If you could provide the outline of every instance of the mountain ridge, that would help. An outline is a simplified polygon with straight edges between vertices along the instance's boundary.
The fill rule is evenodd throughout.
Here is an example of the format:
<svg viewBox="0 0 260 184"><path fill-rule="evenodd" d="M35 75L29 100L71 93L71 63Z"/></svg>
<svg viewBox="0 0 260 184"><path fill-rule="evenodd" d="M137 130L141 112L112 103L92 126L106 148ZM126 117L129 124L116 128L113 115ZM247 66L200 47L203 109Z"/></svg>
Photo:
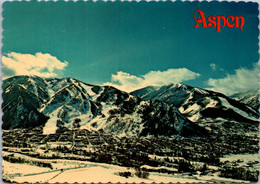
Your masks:
<svg viewBox="0 0 260 184"><path fill-rule="evenodd" d="M194 87L187 85L179 83L180 84L173 84L162 86L147 93L143 93L139 97L145 100L159 100L168 104L176 106L182 114L190 120L200 125L209 129L212 129L213 126L209 126L209 124L216 124L215 128L217 129L218 122L226 123L231 122L239 123L242 122L245 127L252 124L255 130L257 129L259 114L258 110L245 103L242 103L221 93L210 90L199 88ZM136 96L136 90L130 93ZM143 88L142 91L146 91Z"/></svg>

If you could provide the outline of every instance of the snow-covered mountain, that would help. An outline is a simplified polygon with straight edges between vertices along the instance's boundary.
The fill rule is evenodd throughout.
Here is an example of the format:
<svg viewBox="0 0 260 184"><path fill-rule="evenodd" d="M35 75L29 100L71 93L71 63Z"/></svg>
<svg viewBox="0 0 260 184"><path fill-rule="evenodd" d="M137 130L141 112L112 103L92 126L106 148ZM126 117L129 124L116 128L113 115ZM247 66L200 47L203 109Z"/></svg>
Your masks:
<svg viewBox="0 0 260 184"><path fill-rule="evenodd" d="M144 100L158 100L177 107L182 114L190 120L210 130L215 129L223 128L223 126L231 126L231 124L235 124L238 126L242 126L245 128L256 130L258 127L258 122L259 114L257 109L247 104L242 103L234 99L228 97L221 93L194 87L182 84L170 84L172 85L163 86L157 89L150 91L147 90L147 93L143 93L140 95L135 91L130 94L138 96ZM144 88L142 91L146 91Z"/></svg>
<svg viewBox="0 0 260 184"><path fill-rule="evenodd" d="M204 90L179 83L175 84L173 84L162 86L158 88L154 87L153 88L149 87L146 87L149 89L144 88L131 92L131 94L138 96L142 99L145 100L159 100L168 104L173 104L177 107L178 107L182 106L185 102L191 95L192 93L193 97L199 98L203 97L208 94L208 92ZM142 91L142 93L139 92Z"/></svg>
<svg viewBox="0 0 260 184"><path fill-rule="evenodd" d="M170 105L157 100L152 100L146 101L132 95L109 86L98 86L92 85L70 78L56 79L58 78L46 79L34 76L16 76L3 81L3 99L4 101L2 105L4 114L2 127L5 129L24 128L29 128L39 126L43 126L43 133L47 134L68 129L80 128L95 131L103 131L115 134L119 136L161 135L172 136L203 136L207 134L206 130L184 117L174 105Z"/></svg>
<svg viewBox="0 0 260 184"><path fill-rule="evenodd" d="M260 107L259 97L259 93L258 89L249 89L251 90L236 93L230 96L230 98L232 98L243 103L248 105L256 109L257 111Z"/></svg>
<svg viewBox="0 0 260 184"><path fill-rule="evenodd" d="M141 97L143 100L143 97L150 93L151 93L159 89L161 87L157 86L148 86L134 91L130 93L132 94L132 95Z"/></svg>

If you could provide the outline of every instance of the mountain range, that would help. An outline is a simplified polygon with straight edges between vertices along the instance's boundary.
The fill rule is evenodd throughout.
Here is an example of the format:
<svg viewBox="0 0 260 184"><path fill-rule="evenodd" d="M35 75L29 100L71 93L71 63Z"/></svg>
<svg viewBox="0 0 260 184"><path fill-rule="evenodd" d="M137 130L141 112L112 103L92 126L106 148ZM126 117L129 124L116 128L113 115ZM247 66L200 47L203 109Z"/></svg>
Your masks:
<svg viewBox="0 0 260 184"><path fill-rule="evenodd" d="M212 134L227 133L231 131L257 131L259 114L257 109L259 102L256 100L252 101L258 94L252 92L246 96L244 93L229 97L221 93L182 84L174 84L158 87L151 87L151 86L128 93L109 86L101 86L88 84L72 78L42 78L35 76L14 76L3 81L3 92L2 96L4 101L2 107L4 113L2 129L29 128L41 126L44 134L52 134L69 129L86 129L98 132L107 132L119 136L181 136L188 137L205 136Z"/></svg>

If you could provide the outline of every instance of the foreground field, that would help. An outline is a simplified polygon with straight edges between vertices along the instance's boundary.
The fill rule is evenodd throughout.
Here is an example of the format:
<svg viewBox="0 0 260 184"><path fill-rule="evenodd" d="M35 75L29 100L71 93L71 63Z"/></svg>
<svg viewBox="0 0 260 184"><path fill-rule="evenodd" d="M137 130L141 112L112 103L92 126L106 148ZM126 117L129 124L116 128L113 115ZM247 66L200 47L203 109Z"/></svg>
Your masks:
<svg viewBox="0 0 260 184"><path fill-rule="evenodd" d="M219 136L204 138L195 138L191 139L187 138L175 137L168 138L162 137L145 137L141 138L119 137L101 132L92 132L85 130L72 130L61 133L44 135L41 129L38 128L34 129L4 131L3 138L3 180L7 182L30 183L41 182L47 182L51 183L60 182L149 182L238 182L256 182L258 179L259 157L258 152L258 135L251 134L224 136Z"/></svg>
<svg viewBox="0 0 260 184"><path fill-rule="evenodd" d="M147 178L140 178L134 174L136 171L134 168L125 167L114 165L102 163L97 163L86 161L57 160L53 160L45 159L44 162L47 162L53 165L54 169L46 168L24 164L11 163L6 161L3 161L4 174L5 178L9 178L8 181L10 182L25 183L23 182L34 183L38 182L43 183L54 183L58 182L63 183L67 182L70 183L76 182L81 183L85 182L89 183L93 182L97 183L100 182L104 183L111 182L134 182L138 183L142 182L149 183L155 182L158 183L162 182L166 183L171 182L178 182L182 183L191 182L234 182L241 183L246 181L225 178L219 177L215 174L210 176L203 176L198 174L191 176L187 173L181 173L171 174L155 172L150 172L149 177ZM22 157L22 158L40 161L43 161L42 159L37 159L26 156L19 154L15 154L15 157ZM133 175L128 177L123 177L118 174L124 172L128 172L133 173ZM256 159L256 155L249 155ZM4 152L4 155L8 155L8 152Z"/></svg>

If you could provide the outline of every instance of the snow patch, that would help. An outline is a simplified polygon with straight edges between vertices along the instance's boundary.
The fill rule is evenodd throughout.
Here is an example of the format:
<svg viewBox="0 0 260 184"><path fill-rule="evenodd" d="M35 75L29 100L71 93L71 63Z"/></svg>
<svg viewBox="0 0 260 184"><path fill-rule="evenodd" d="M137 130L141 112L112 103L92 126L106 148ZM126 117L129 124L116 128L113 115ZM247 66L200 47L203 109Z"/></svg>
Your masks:
<svg viewBox="0 0 260 184"><path fill-rule="evenodd" d="M210 101L210 104L209 102L205 108L210 108L215 107L218 103L219 102L210 98L206 97L206 99Z"/></svg>
<svg viewBox="0 0 260 184"><path fill-rule="evenodd" d="M51 117L46 123L44 127L43 128L43 134L55 134L57 129L56 123L57 125L57 120L59 120L59 118L55 117Z"/></svg>

